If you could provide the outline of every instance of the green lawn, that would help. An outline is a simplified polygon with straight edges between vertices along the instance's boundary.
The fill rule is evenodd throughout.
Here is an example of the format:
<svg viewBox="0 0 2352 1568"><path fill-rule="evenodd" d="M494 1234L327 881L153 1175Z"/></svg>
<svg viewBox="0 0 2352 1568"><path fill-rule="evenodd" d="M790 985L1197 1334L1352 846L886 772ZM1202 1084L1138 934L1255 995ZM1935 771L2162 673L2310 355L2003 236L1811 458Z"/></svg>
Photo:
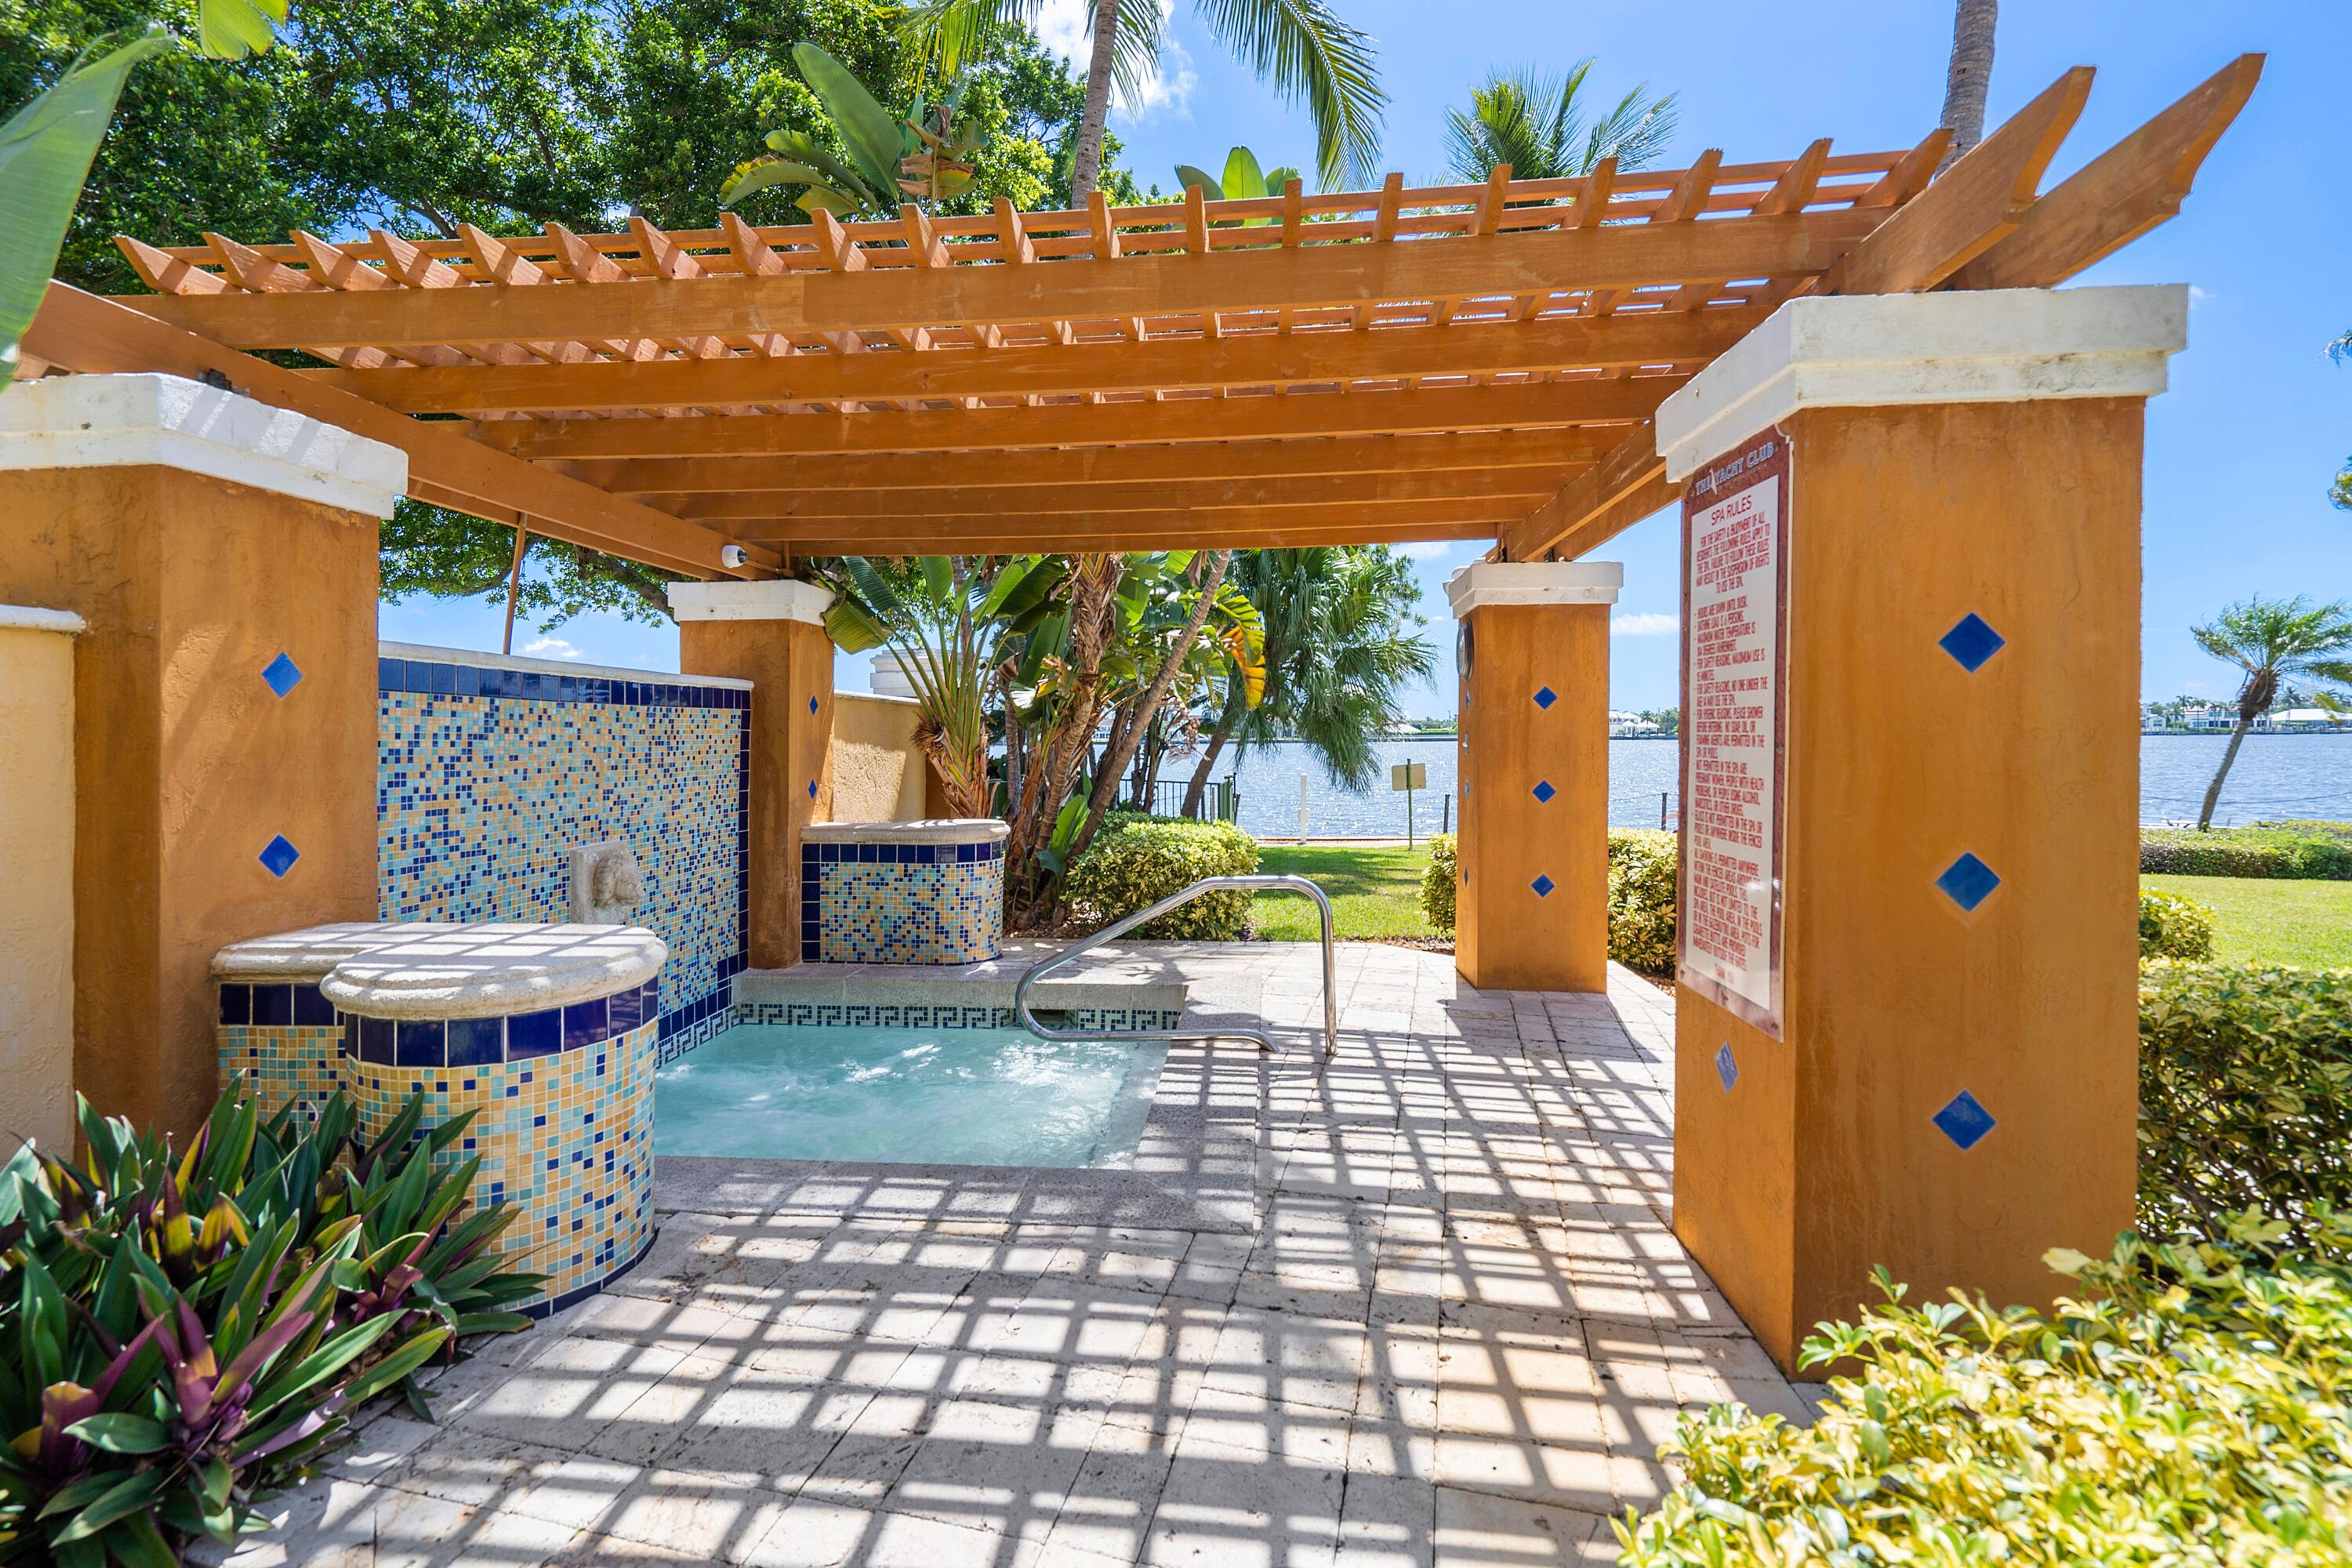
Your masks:
<svg viewBox="0 0 2352 1568"><path fill-rule="evenodd" d="M2352 966L2352 881L2169 876L2144 877L2143 886L2185 896L2213 910L2217 916L2215 958L2226 961L2263 961L2306 967Z"/></svg>
<svg viewBox="0 0 2352 1568"><path fill-rule="evenodd" d="M1305 874L1323 888L1333 902L1336 938L1359 940L1436 934L1423 915L1417 891L1429 858L1425 847L1261 847L1258 869L1268 874ZM1253 900L1252 923L1261 935L1277 941L1312 941L1320 931L1313 906L1301 897L1261 894Z"/></svg>
<svg viewBox="0 0 2352 1568"><path fill-rule="evenodd" d="M2352 881L2161 876L2142 879L2146 886L2187 896L2217 911L2216 957L2227 961L2264 961L2310 967L2352 966ZM1323 887L1333 901L1338 938L1357 940L1434 935L1419 907L1418 889L1428 858L1425 848L1265 846L1260 850L1261 871L1306 875ZM1277 941L1310 941L1318 934L1314 911L1302 899L1263 894L1253 902L1252 921L1260 935Z"/></svg>

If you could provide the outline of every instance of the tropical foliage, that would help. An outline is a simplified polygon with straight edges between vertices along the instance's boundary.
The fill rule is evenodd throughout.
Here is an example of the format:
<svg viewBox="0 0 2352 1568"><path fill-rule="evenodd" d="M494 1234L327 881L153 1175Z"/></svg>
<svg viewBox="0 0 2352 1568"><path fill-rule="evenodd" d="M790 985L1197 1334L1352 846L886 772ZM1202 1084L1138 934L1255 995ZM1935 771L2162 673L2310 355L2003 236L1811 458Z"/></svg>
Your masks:
<svg viewBox="0 0 2352 1568"><path fill-rule="evenodd" d="M989 700L1006 638L1024 638L1054 614L1056 592L1068 578L1068 563L1060 557L1022 556L993 564L983 558L929 557L913 562L877 563L853 557L824 563L821 575L836 595L824 624L835 645L851 653L887 647L911 686L920 710L916 739L935 768L954 815L971 819L992 816L995 802L989 763L991 735Z"/></svg>
<svg viewBox="0 0 2352 1568"><path fill-rule="evenodd" d="M1677 837L1673 833L1655 830L1612 830L1608 837L1609 956L1634 972L1657 976L1672 975L1675 960Z"/></svg>
<svg viewBox="0 0 2352 1568"><path fill-rule="evenodd" d="M1674 95L1651 98L1642 83L1597 113L1589 112L1585 86L1595 61L1587 57L1559 76L1528 70L1494 73L1473 91L1470 107L1448 110L1445 132L1447 165L1454 178L1464 183L1482 182L1497 167L1508 165L1517 179L1553 179L1588 174L1604 160L1614 159L1621 168L1636 169L1655 162L1671 142L1677 123Z"/></svg>
<svg viewBox="0 0 2352 1568"><path fill-rule="evenodd" d="M71 1162L27 1144L0 1169L0 1426L16 1439L0 1447L0 1562L169 1568L180 1542L203 1535L227 1544L256 1522L256 1504L336 1442L355 1407L404 1384L422 1410L413 1374L464 1335L525 1326L508 1308L535 1292L540 1277L505 1271L497 1239L514 1214L504 1205L469 1212L467 1199L479 1160L454 1158L470 1116L419 1134L424 1100L415 1098L378 1139L364 1138L344 1097L264 1120L233 1084L186 1150L79 1105L83 1155Z"/></svg>
<svg viewBox="0 0 2352 1568"><path fill-rule="evenodd" d="M2216 924L2215 911L2183 896L2143 888L2139 895L2138 931L2139 952L2143 958L2209 959L2212 956Z"/></svg>
<svg viewBox="0 0 2352 1568"><path fill-rule="evenodd" d="M918 88L910 111L902 119L883 107L848 68L817 44L804 41L794 46L792 55L831 122L832 141L845 150L842 157L808 131L790 126L772 131L763 139L770 151L735 168L719 190L720 205L731 206L752 193L779 186L799 186L796 205L812 216L822 211L837 218L892 216L904 198L937 205L966 194L975 182L971 159L982 144L982 129L954 121L964 82L956 81L934 102Z"/></svg>
<svg viewBox="0 0 2352 1568"><path fill-rule="evenodd" d="M2323 1205L2352 1210L2352 970L2314 971L2264 965L2158 963L2143 965L2140 987L2140 1179L2138 1225L2149 1236L2181 1238L2218 1235L2231 1214L2257 1211L2291 1239L2313 1237Z"/></svg>
<svg viewBox="0 0 2352 1568"><path fill-rule="evenodd" d="M2237 699L2238 721L2200 807L2199 828L2209 827L2229 772L2252 723L2274 705L2283 682L2297 676L2336 684L2352 684L2352 606L2339 601L2315 605L2303 595L2284 602L2256 597L2228 606L2213 622L2192 628L2192 637L2208 654L2240 667L2245 673Z"/></svg>
<svg viewBox="0 0 2352 1568"><path fill-rule="evenodd" d="M1334 785L1355 790L1370 786L1378 772L1378 738L1402 721L1403 693L1428 679L1434 667L1433 647L1419 633L1425 623L1414 610L1420 597L1411 562L1384 545L1246 552L1236 554L1229 577L1264 616L1265 698L1253 707L1229 694L1212 721L1186 796L1185 813L1197 814L1212 772L1230 744L1241 751L1281 738L1296 738L1318 759Z"/></svg>
<svg viewBox="0 0 2352 1568"><path fill-rule="evenodd" d="M1429 858L1420 884L1420 904L1431 925L1441 931L1452 931L1456 926L1458 865L1456 835L1444 832L1429 839Z"/></svg>
<svg viewBox="0 0 2352 1568"><path fill-rule="evenodd" d="M1964 1300L1913 1307L1881 1276L1888 1300L1852 1323L1827 1324L1804 1348L1808 1366L1848 1363L1810 1428L1729 1405L1685 1418L1667 1451L1685 1478L1655 1512L1617 1528L1632 1568L1836 1568L1876 1563L2342 1563L2352 1558L2352 1405L2343 1398L2343 1369L2352 1363L2352 1218L2315 1209L2305 1239L2288 1242L2280 1225L2249 1217L2207 1242L2158 1245L2126 1235L2105 1259L2053 1250L2049 1264L2073 1282L2072 1295L2046 1312Z"/></svg>
<svg viewBox="0 0 2352 1568"><path fill-rule="evenodd" d="M1072 865L1068 885L1069 900L1079 918L1090 925L1107 924L1207 877L1250 874L1257 868L1257 843L1232 824L1176 819L1128 819L1116 822ZM1234 940L1245 935L1251 895L1245 889L1208 893L1137 929L1136 936L1160 940Z"/></svg>
<svg viewBox="0 0 2352 1568"><path fill-rule="evenodd" d="M1327 188L1347 180L1367 184L1374 176L1387 95L1380 85L1371 40L1322 0L1196 0L1195 12L1206 29L1287 101L1306 100L1317 131L1318 175ZM1129 103L1139 101L1160 60L1173 8L1152 0L1088 0L1093 39L1075 163L1074 188L1081 197L1092 189L1113 85ZM923 0L908 11L908 34L950 77L985 54L1008 27L1037 21L1045 0Z"/></svg>

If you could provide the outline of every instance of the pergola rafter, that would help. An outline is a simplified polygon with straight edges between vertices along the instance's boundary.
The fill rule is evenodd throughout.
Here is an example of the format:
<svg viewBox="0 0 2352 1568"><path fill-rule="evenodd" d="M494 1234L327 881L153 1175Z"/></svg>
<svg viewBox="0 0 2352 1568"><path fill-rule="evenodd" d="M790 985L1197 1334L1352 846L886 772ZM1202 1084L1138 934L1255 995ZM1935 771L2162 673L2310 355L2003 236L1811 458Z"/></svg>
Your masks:
<svg viewBox="0 0 2352 1568"><path fill-rule="evenodd" d="M100 301L58 288L26 343L26 369L215 368L246 391L407 447L416 496L698 576L772 571L787 553L1087 548L1495 537L1512 558L1580 552L1672 499L1648 431L1661 400L1795 294L2054 284L2168 215L2261 69L2246 56L2045 197L2038 184L2089 89L2088 68L2071 72L1937 178L1941 132L1901 151L1844 154L1818 141L1791 160L1732 163L1710 150L1685 168L1409 189L1393 175L1379 190L1170 204L988 215L666 231L635 218L625 230L404 239L387 234L159 247L125 236L120 246L154 293ZM288 371L251 354L301 350L321 368Z"/></svg>

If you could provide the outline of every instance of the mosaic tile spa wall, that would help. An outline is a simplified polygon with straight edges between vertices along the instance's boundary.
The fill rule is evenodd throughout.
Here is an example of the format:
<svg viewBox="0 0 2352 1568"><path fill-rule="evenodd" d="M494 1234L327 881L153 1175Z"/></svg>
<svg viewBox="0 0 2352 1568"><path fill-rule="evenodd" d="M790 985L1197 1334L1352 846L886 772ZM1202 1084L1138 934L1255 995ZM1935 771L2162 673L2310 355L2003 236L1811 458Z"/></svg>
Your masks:
<svg viewBox="0 0 2352 1568"><path fill-rule="evenodd" d="M646 891L633 918L668 944L660 1031L664 1038L720 1021L729 1005L731 977L745 966L743 937L748 900L749 691L737 685L665 677L639 681L625 671L556 667L386 643L380 658L378 803L380 919L442 921L569 919L569 851L576 845L617 837L635 848Z"/></svg>

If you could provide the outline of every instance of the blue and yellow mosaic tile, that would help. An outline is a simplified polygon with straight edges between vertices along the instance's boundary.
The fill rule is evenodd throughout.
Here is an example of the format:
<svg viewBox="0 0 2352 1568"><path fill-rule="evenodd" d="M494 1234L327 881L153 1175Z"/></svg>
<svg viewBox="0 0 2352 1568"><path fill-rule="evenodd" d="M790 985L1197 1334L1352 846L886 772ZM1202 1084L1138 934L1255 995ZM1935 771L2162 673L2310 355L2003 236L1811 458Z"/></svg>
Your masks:
<svg viewBox="0 0 2352 1568"><path fill-rule="evenodd" d="M984 961L997 956L1003 921L1003 865L1001 845L993 844L807 843L803 845L803 961L946 965Z"/></svg>
<svg viewBox="0 0 2352 1568"><path fill-rule="evenodd" d="M647 1023L591 1045L475 1066L402 1067L359 1062L348 1068L364 1128L379 1133L417 1092L425 1097L424 1124L436 1127L471 1110L477 1117L444 1158L452 1163L478 1156L483 1161L471 1194L477 1205L508 1201L520 1212L499 1239L507 1268L547 1274L541 1303L551 1307L602 1283L637 1260L653 1236L653 1081L656 1026Z"/></svg>

